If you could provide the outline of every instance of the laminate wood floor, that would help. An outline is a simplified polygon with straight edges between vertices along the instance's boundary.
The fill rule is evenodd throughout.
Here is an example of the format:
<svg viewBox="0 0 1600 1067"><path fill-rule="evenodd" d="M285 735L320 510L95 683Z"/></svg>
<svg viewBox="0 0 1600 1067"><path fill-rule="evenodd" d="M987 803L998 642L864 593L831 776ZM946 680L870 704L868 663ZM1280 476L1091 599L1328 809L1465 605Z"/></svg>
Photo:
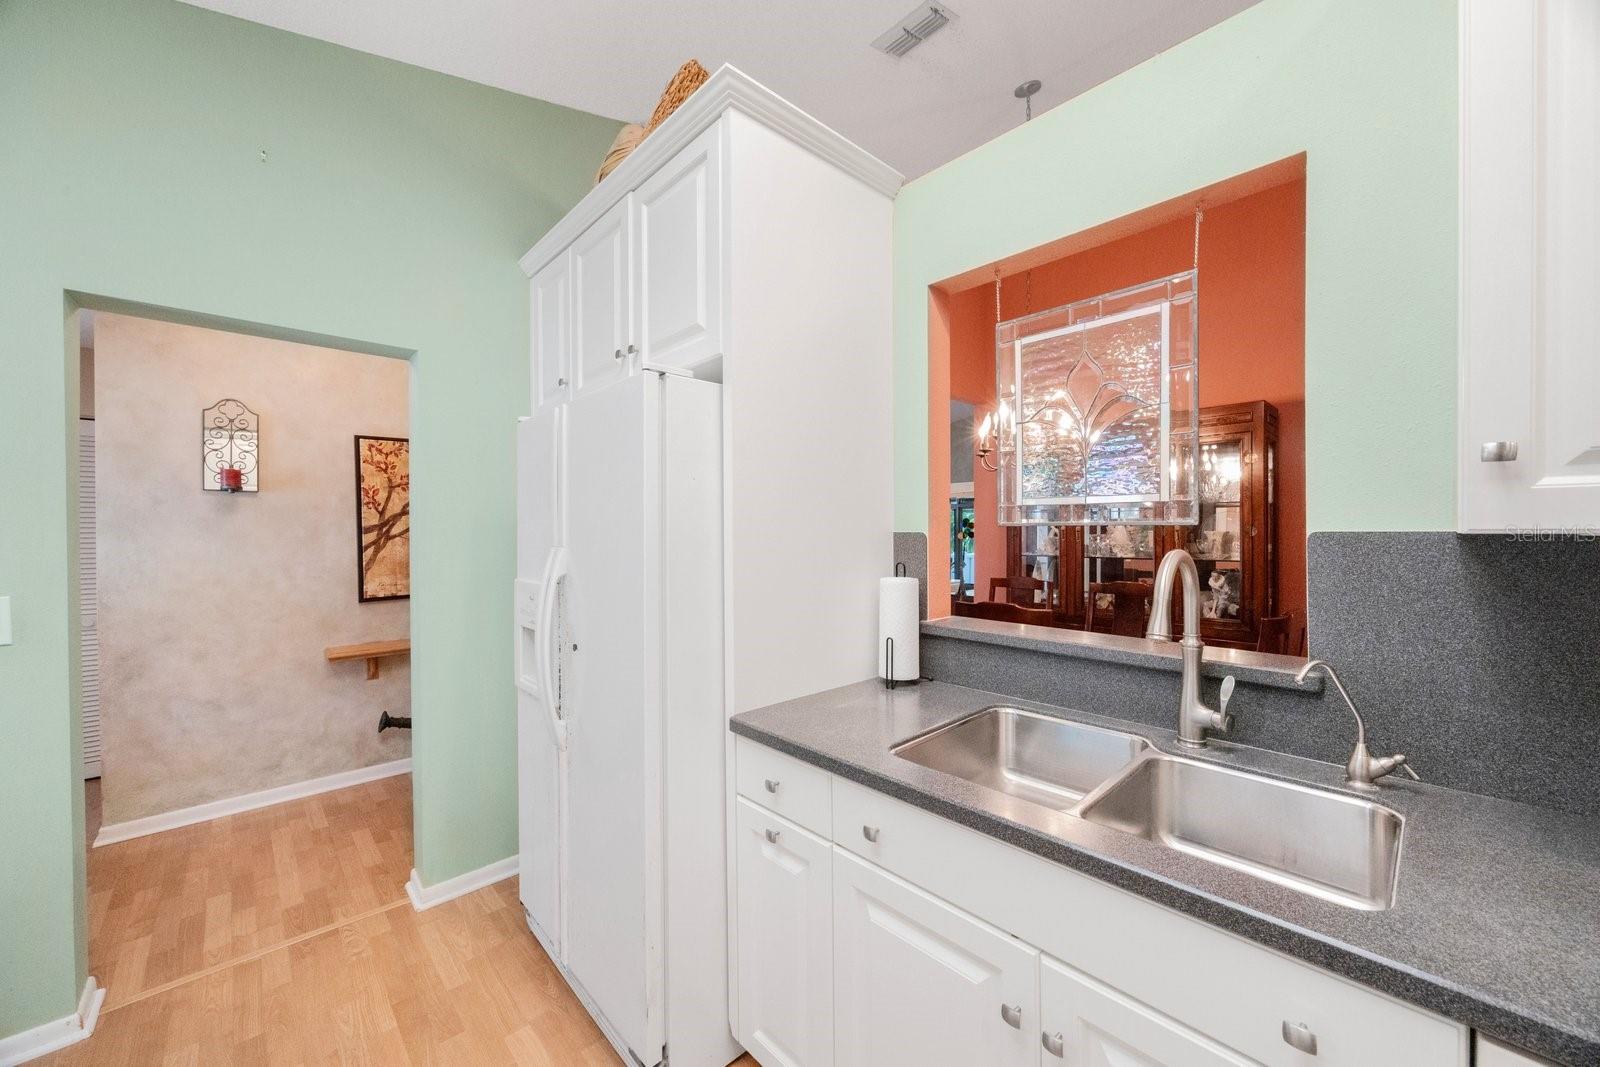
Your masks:
<svg viewBox="0 0 1600 1067"><path fill-rule="evenodd" d="M39 1062L51 1065L295 1065L323 1063L613 1065L620 1060L525 925L514 877L418 914L402 889L411 861L409 778L398 777L95 850L90 854L91 970L109 991L94 1035ZM735 1067L757 1067L747 1055Z"/></svg>
<svg viewBox="0 0 1600 1067"><path fill-rule="evenodd" d="M509 879L419 914L404 900L311 936L228 965L104 1013L92 1038L43 1061L52 1065L377 1064L616 1064L612 1050L525 926L514 879Z"/></svg>
<svg viewBox="0 0 1600 1067"><path fill-rule="evenodd" d="M410 775L398 776L88 850L89 970L107 989L106 1008L112 1008L207 970L406 899L404 887L412 864Z"/></svg>

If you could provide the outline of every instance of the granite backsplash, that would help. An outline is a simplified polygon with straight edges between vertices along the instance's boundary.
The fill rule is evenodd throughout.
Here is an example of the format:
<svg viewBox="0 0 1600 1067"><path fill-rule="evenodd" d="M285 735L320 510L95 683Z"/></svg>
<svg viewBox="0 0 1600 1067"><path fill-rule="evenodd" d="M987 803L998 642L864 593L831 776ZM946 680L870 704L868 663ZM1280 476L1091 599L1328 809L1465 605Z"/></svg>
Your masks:
<svg viewBox="0 0 1600 1067"><path fill-rule="evenodd" d="M1368 721L1371 746L1379 754L1404 750L1422 779L1450 787L1588 815L1600 815L1600 757L1592 741L1600 722L1600 541L1537 541L1437 532L1328 532L1311 534L1307 548L1311 653L1332 662ZM1169 727L1176 711L1177 680L1166 672L925 634L921 658L925 676L978 689ZM1343 764L1354 736L1353 724L1334 690L1312 695L1240 683L1230 708L1238 717L1231 741ZM927 540L919 534L896 534L896 558L913 574L926 575ZM1214 701L1217 682L1206 680L1206 696Z"/></svg>

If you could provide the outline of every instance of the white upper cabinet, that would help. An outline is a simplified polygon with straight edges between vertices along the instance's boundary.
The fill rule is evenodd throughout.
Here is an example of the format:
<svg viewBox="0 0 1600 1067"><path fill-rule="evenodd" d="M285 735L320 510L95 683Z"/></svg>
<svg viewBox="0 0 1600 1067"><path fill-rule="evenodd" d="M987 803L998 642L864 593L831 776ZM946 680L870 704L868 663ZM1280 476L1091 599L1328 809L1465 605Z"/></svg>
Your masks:
<svg viewBox="0 0 1600 1067"><path fill-rule="evenodd" d="M836 847L834 857L835 1059L843 1067L878 1067L883 1064L956 1065L983 1064L992 1067L1039 1064L1038 955L1030 946Z"/></svg>
<svg viewBox="0 0 1600 1067"><path fill-rule="evenodd" d="M558 403L565 398L570 364L571 321L571 250L558 256L534 275L531 282L532 400L534 410Z"/></svg>
<svg viewBox="0 0 1600 1067"><path fill-rule="evenodd" d="M632 198L624 198L587 230L572 246L572 349L575 389L579 392L595 388L626 375L632 347L633 290L629 263L632 226Z"/></svg>
<svg viewBox="0 0 1600 1067"><path fill-rule="evenodd" d="M635 288L639 296L639 347L645 364L689 368L723 354L723 269L720 127L712 126L653 175L635 193L636 254L634 258Z"/></svg>
<svg viewBox="0 0 1600 1067"><path fill-rule="evenodd" d="M1600 188L1600 5L1591 0L1462 0L1459 529L1464 532L1600 530L1600 218L1595 191Z"/></svg>
<svg viewBox="0 0 1600 1067"><path fill-rule="evenodd" d="M833 1062L832 995L832 920L831 843L741 798L736 801L737 971L743 978L739 984L737 1038L765 1067L825 1067Z"/></svg>

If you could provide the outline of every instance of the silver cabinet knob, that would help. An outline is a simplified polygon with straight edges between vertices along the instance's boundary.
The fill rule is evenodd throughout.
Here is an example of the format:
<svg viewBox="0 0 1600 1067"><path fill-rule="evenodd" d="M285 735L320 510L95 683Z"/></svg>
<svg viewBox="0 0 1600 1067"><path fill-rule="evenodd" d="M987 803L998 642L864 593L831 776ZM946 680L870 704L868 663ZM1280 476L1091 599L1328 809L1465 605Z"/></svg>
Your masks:
<svg viewBox="0 0 1600 1067"><path fill-rule="evenodd" d="M766 829L764 832L767 842L775 844L778 840L780 835L780 831L772 829Z"/></svg>
<svg viewBox="0 0 1600 1067"><path fill-rule="evenodd" d="M563 377L557 379L557 384L559 387L563 387L567 385L567 379Z"/></svg>
<svg viewBox="0 0 1600 1067"><path fill-rule="evenodd" d="M1316 1036L1312 1030L1303 1022L1291 1024L1288 1020L1283 1020L1281 1033L1283 1040L1292 1047L1309 1055L1316 1056L1318 1048Z"/></svg>
<svg viewBox="0 0 1600 1067"><path fill-rule="evenodd" d="M626 348L626 353L630 355L636 354L638 350L637 346L633 344L629 344Z"/></svg>
<svg viewBox="0 0 1600 1067"><path fill-rule="evenodd" d="M1046 1052L1058 1058L1064 1057L1064 1035L1060 1032L1050 1033L1045 1031L1041 1036L1041 1043Z"/></svg>
<svg viewBox="0 0 1600 1067"><path fill-rule="evenodd" d="M764 784L765 790L770 794L776 794L780 784L779 780L769 779L765 779Z"/></svg>
<svg viewBox="0 0 1600 1067"><path fill-rule="evenodd" d="M868 826L864 825L862 829L864 838L869 842L875 843L879 840L880 829L877 827Z"/></svg>
<svg viewBox="0 0 1600 1067"><path fill-rule="evenodd" d="M1020 1029L1022 1024L1022 1010L1021 1005L1011 1005L1001 1004L1000 1009L1000 1015L1007 1024L1013 1028Z"/></svg>
<svg viewBox="0 0 1600 1067"><path fill-rule="evenodd" d="M1517 441L1496 441L1482 443L1480 450L1480 458L1482 462L1490 463L1515 461L1518 457L1519 446Z"/></svg>
<svg viewBox="0 0 1600 1067"><path fill-rule="evenodd" d="M622 359L624 354L621 348L614 350L614 358L620 360Z"/></svg>

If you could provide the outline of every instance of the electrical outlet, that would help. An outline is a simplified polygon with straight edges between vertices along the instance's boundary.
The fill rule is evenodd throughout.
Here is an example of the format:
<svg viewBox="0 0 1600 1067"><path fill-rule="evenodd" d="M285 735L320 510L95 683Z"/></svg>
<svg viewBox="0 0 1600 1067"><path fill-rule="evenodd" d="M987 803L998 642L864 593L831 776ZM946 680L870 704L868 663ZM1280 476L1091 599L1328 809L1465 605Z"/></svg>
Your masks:
<svg viewBox="0 0 1600 1067"><path fill-rule="evenodd" d="M0 647L13 644L11 612L11 600L9 596L0 597Z"/></svg>

